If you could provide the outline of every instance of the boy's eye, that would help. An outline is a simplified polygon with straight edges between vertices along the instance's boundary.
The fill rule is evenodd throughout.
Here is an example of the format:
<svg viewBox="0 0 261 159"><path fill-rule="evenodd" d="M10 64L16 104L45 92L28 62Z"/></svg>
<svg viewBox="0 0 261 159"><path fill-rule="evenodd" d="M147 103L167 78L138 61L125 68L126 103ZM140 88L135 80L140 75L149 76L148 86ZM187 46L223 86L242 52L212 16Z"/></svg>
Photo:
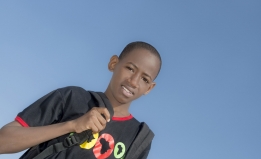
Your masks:
<svg viewBox="0 0 261 159"><path fill-rule="evenodd" d="M149 82L146 78L142 77L143 81L147 83L149 83Z"/></svg>
<svg viewBox="0 0 261 159"><path fill-rule="evenodd" d="M131 67L127 66L126 68L132 72L134 72L134 71Z"/></svg>

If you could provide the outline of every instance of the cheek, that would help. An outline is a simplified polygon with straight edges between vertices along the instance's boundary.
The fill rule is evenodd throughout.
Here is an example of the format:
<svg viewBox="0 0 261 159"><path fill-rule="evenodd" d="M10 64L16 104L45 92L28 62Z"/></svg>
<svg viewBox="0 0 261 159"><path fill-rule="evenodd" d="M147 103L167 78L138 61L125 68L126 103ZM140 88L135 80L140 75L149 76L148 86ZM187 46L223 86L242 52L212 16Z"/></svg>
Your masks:
<svg viewBox="0 0 261 159"><path fill-rule="evenodd" d="M150 86L150 84L145 83L142 79L140 82L140 89L142 92L142 94L147 91L149 90Z"/></svg>
<svg viewBox="0 0 261 159"><path fill-rule="evenodd" d="M118 70L117 75L118 73L117 78L120 79L125 80L130 78L133 74L132 74L130 70L129 72L129 70L125 68L122 68Z"/></svg>
<svg viewBox="0 0 261 159"><path fill-rule="evenodd" d="M127 75L126 76L126 71L122 69L117 69L115 70L114 70L112 78L112 81L113 85L116 85L120 83L124 80L126 79Z"/></svg>

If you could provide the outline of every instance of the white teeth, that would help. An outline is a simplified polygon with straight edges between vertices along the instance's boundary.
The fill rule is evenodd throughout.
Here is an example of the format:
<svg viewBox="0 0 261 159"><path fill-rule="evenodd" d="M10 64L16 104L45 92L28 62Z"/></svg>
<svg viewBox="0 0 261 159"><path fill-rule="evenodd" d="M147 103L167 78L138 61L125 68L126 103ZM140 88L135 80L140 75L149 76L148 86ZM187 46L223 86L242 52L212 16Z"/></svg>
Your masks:
<svg viewBox="0 0 261 159"><path fill-rule="evenodd" d="M133 93L131 92L126 88L123 86L122 86L124 90L131 94Z"/></svg>

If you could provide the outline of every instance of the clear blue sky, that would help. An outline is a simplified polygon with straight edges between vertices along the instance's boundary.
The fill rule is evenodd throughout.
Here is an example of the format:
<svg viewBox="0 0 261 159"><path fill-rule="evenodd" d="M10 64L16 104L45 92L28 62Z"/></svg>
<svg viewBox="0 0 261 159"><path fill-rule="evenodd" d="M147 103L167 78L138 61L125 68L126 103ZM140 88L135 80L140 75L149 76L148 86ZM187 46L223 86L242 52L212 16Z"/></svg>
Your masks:
<svg viewBox="0 0 261 159"><path fill-rule="evenodd" d="M261 35L261 1L255 0L229 0L209 1L205 0L171 1L139 0L125 1L57 1L0 1L0 127L13 120L20 111L39 98L54 89L70 85L80 86L88 90L104 91L112 75L107 69L107 63L113 54L119 54L125 45L130 42L139 40L148 42L155 46L161 54L163 61L162 69L159 76L156 80L157 85L151 93L139 99L132 104L131 112L138 120L147 122L156 134L149 157L151 159L253 159L261 159ZM0 159L15 159L22 154L18 153L10 155L0 155Z"/></svg>

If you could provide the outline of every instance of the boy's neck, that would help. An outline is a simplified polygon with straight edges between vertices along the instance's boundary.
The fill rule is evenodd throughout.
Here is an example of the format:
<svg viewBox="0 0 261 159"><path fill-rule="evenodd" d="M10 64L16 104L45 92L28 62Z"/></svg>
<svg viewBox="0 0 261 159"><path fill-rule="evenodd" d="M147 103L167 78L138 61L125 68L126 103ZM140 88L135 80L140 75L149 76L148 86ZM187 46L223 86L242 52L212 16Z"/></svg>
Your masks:
<svg viewBox="0 0 261 159"><path fill-rule="evenodd" d="M119 106L115 106L117 107L113 106L114 114L115 117L125 117L130 115L129 110L129 106L123 105Z"/></svg>
<svg viewBox="0 0 261 159"><path fill-rule="evenodd" d="M115 98L111 95L112 94L107 91L109 90L107 90L104 92L107 97L109 100L113 108L114 112L114 116L117 117L125 117L131 114L129 112L130 103L124 103L126 104L121 103L114 99Z"/></svg>

